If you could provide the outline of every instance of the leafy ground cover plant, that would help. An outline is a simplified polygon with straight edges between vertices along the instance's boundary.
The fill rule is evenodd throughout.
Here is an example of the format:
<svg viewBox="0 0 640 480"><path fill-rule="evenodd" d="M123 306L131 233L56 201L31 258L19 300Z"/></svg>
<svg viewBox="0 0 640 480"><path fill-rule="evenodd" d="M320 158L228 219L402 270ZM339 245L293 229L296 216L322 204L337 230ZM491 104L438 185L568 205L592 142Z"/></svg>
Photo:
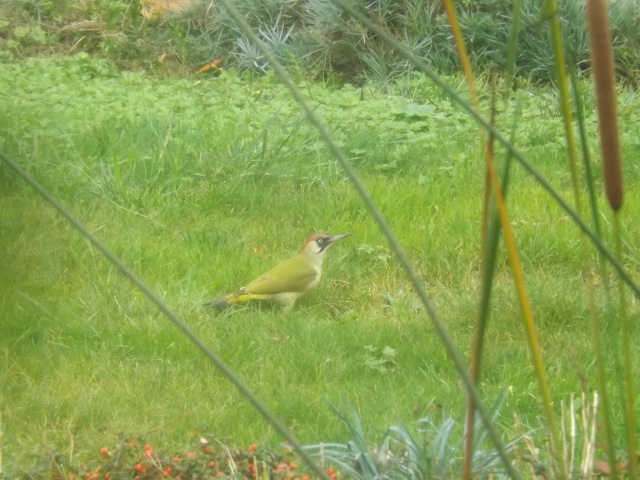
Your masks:
<svg viewBox="0 0 640 480"><path fill-rule="evenodd" d="M238 28L219 2L196 1L187 9L175 14L150 20L144 17L145 5L139 1L44 2L29 0L11 0L0 5L0 54L5 58L21 58L53 51L62 54L87 53L103 56L124 67L172 74L194 72L215 59L222 59L224 67L261 73L270 69L263 56ZM258 2L242 0L235 5L278 59L305 78L332 80L338 77L347 82L359 83L366 80L384 84L413 70L411 63L342 12L340 8L324 0ZM450 39L449 24L441 2L416 0L397 2L377 0L365 5L365 12L420 58L444 75L454 74L459 68L457 53ZM494 0L475 2L460 2L458 20L473 65L478 72L505 71L513 12L511 3ZM548 83L554 79L553 61L549 53L547 33L542 26L545 12L539 1L526 0L521 2L519 47L515 65L516 77L522 82ZM618 0L610 5L616 63L619 79L632 86L638 86L640 33L638 12L634 0ZM559 4L566 51L572 65L588 74L590 63L586 30L584 1L570 0Z"/></svg>
<svg viewBox="0 0 640 480"><path fill-rule="evenodd" d="M206 438L200 438L198 444L186 452L168 453L138 439L122 440L112 447L103 447L93 452L82 451L68 456L53 452L42 458L40 466L22 474L26 478L34 479L75 480L113 480L121 478L131 478L137 480L147 480L173 478L186 480L193 479L249 479L266 478L275 480L288 479L296 479L301 480L310 478L290 451L284 448L279 451L270 450L253 444L244 449L228 446L218 442L210 443ZM21 476L17 471L11 474Z"/></svg>
<svg viewBox="0 0 640 480"><path fill-rule="evenodd" d="M3 149L24 159L25 166L104 235L115 249L154 285L166 285L165 296L185 314L191 324L275 406L308 445L320 438L344 438L348 433L325 406L327 394L358 398L375 395L375 403L358 402L358 412L371 425L390 425L438 394L435 401L461 412L464 400L456 378L431 329L416 317L415 303L405 300L410 290L350 188L311 130L304 126L283 89L269 76L250 82L227 72L206 82L182 79L159 81L140 74L122 73L106 63L79 55L68 59L38 59L2 68L1 113ZM22 467L46 444L68 457L70 434L75 445L110 445L122 431L155 429L169 418L183 418L145 440L152 445L181 445L192 436L194 423L242 445L269 436L268 430L221 379L202 384L202 361L149 306L6 170L2 170L3 318L1 330L5 472ZM307 87L385 210L390 213L439 308L461 343L470 342L469 321L476 307L478 210L470 209L480 192L472 159L476 152L472 126L430 82L417 76L397 85L397 96L371 89ZM560 295L568 289L579 293L583 281L574 274L581 264L570 224L522 173L514 171L510 203L534 303L540 307L540 328L555 368L551 383L560 399L579 389L574 363L591 373L593 359L589 345L585 295ZM308 235L309 224L349 229L358 241L327 266L327 283L287 319L269 311L237 311L215 319L197 305L240 278L286 256ZM516 411L524 424L536 425L540 402L531 383L521 331L514 326L513 302L502 258L495 288L496 322L487 331L498 347L487 352L485 390L496 393L507 383L511 388L502 412L510 418ZM563 141L554 92L531 90L513 95L522 106L521 145L560 190L570 192L567 174L558 171ZM625 156L637 159L635 96L621 92L620 99ZM397 351L384 373L367 367L365 346ZM637 202L628 200L629 251L638 250ZM639 171L633 163L624 165L630 200L635 198ZM594 128L595 117L586 115L587 128ZM585 104L593 104L593 97L583 90ZM224 258L241 258L232 267Z"/></svg>
<svg viewBox="0 0 640 480"><path fill-rule="evenodd" d="M339 409L332 405L333 409L347 426L352 438L344 444L332 443L313 445L307 447L321 463L337 466L339 471L347 477L355 479L422 479L461 478L464 455L464 435L460 435L454 419L445 410L429 402L424 409L432 414L417 420L415 429L410 429L403 423L389 427L376 443L368 439L361 419L352 405ZM500 466L499 456L491 449L476 448L473 463L473 477L484 478L502 478L506 476ZM477 419L477 446L486 445L486 432L482 426L482 422ZM496 421L505 396L501 395L492 408L492 415ZM519 440L508 443L509 452L515 448Z"/></svg>

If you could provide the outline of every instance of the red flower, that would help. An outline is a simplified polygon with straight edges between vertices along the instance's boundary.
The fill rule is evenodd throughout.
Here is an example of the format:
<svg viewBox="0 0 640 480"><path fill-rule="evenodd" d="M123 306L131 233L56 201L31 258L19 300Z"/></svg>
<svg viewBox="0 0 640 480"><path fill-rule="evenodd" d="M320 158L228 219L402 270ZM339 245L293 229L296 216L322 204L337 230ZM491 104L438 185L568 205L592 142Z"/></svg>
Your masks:
<svg viewBox="0 0 640 480"><path fill-rule="evenodd" d="M145 450L144 457L147 458L152 458L154 457L154 453L152 448L151 445L147 444L145 444L144 449Z"/></svg>

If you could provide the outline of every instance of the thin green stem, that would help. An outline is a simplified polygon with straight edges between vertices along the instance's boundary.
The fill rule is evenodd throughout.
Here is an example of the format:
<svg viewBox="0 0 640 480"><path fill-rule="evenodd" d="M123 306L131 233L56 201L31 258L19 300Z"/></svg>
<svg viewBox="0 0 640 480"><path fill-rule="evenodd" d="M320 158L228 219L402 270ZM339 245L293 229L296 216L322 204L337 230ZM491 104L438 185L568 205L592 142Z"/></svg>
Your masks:
<svg viewBox="0 0 640 480"><path fill-rule="evenodd" d="M584 111L580 94L578 81L576 75L576 69L572 65L569 70L573 94L574 103L577 114L576 114L580 143L582 151L582 157L585 176L584 180L587 187L590 210L595 231L600 236L601 234L600 221L596 195L591 167L590 154L588 146L587 135L584 119Z"/></svg>
<svg viewBox="0 0 640 480"><path fill-rule="evenodd" d="M504 97L505 103L509 100L513 82L518 48L518 37L520 32L522 13L522 0L514 0L513 5L513 19L511 23L511 29L510 38L508 44L508 50L505 75L505 93Z"/></svg>
<svg viewBox="0 0 640 480"><path fill-rule="evenodd" d="M589 281L587 287L593 347L596 365L597 381L602 407L601 411L604 419L604 430L607 444L606 449L610 465L616 464L613 438L613 426L611 418L610 403L607 385L606 369L601 346L602 342L600 328L600 322L597 310L593 283ZM599 213L590 162L590 154L588 146L584 115L581 97L574 67L569 67L570 77L574 98L580 143L582 148L582 155L589 202L593 224L596 232L600 237L601 231ZM607 314L613 318L613 309L611 300L610 287L606 264L603 256L598 254L599 273L603 283L606 301ZM617 479L617 473L614 468L612 472L612 479ZM588 269L586 264L583 270L588 275Z"/></svg>
<svg viewBox="0 0 640 480"><path fill-rule="evenodd" d="M633 480L637 478L637 447L636 426L634 404L633 357L631 339L631 331L629 321L627 305L626 287L622 282L618 282L619 289L620 315L620 328L622 336L624 363L624 382L626 390L625 401L626 399L626 422L625 422L627 437L627 452L629 468L629 478ZM619 212L614 212L614 232L616 239L616 252L619 258L622 258L623 248Z"/></svg>
<svg viewBox="0 0 640 480"><path fill-rule="evenodd" d="M481 267L482 277L479 304L476 316L476 322L472 346L470 373L472 380L477 384L480 377L480 367L483 347L484 335L489 321L491 297L499 242L501 225L496 206L492 202L489 217L486 236L486 245L483 251ZM507 151L501 184L505 199L507 195L512 161L512 155ZM473 437L467 433L465 452L465 477L469 477L473 453L471 449ZM471 397L468 402L467 417L467 432L472 432L475 415L475 406ZM519 109L516 109L515 119L512 125L511 140L513 141L515 137L517 121L515 121L519 116ZM489 142L494 141L490 137Z"/></svg>
<svg viewBox="0 0 640 480"><path fill-rule="evenodd" d="M567 144L567 151L572 182L574 193L574 199L578 213L582 213L580 190L579 186L578 165L576 143L574 134L570 100L569 85L566 70L559 15L556 0L545 0L548 2L547 6L553 13L549 18L553 48L556 74L558 82L558 88L560 95L560 107L563 118L563 122Z"/></svg>

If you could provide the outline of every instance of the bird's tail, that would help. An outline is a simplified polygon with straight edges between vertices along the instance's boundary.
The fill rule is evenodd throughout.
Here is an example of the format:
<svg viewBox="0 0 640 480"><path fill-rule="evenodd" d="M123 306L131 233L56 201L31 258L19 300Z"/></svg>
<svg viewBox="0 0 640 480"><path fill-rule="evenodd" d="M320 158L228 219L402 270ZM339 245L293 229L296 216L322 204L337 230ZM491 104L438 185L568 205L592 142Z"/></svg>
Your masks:
<svg viewBox="0 0 640 480"><path fill-rule="evenodd" d="M222 309L227 307L231 305L229 302L231 295L226 295L217 298L208 302L204 303L204 306Z"/></svg>
<svg viewBox="0 0 640 480"><path fill-rule="evenodd" d="M209 302L205 303L205 305L215 308L226 308L232 305L238 304L242 304L252 300L267 300L269 297L269 295L263 294L253 294L240 291L235 293L222 296L216 299Z"/></svg>

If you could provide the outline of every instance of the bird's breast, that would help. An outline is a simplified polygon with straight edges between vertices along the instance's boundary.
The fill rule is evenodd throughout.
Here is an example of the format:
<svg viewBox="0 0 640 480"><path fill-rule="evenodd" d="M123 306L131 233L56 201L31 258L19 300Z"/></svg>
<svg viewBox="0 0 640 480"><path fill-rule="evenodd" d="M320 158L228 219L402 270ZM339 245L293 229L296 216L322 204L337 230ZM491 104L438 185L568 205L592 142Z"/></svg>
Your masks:
<svg viewBox="0 0 640 480"><path fill-rule="evenodd" d="M321 277L321 270L320 268L316 268L316 274L314 279L311 283L310 281L309 289L312 289L317 287L320 281Z"/></svg>

